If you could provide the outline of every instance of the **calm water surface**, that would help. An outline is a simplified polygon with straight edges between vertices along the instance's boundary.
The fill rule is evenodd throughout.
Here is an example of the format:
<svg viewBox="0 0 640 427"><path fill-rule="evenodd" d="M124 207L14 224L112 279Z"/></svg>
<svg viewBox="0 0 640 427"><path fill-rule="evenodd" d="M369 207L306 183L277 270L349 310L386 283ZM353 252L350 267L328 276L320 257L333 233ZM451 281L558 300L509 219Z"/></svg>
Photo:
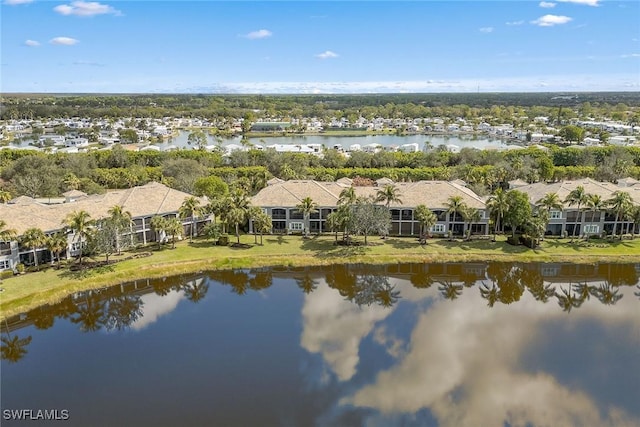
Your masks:
<svg viewBox="0 0 640 427"><path fill-rule="evenodd" d="M221 272L140 282L75 295L55 306L46 307L9 319L2 327L2 409L68 409L70 420L52 424L75 426L602 426L640 426L640 265L628 264L477 264L406 264ZM8 421L3 415L2 425L48 425L42 421Z"/></svg>

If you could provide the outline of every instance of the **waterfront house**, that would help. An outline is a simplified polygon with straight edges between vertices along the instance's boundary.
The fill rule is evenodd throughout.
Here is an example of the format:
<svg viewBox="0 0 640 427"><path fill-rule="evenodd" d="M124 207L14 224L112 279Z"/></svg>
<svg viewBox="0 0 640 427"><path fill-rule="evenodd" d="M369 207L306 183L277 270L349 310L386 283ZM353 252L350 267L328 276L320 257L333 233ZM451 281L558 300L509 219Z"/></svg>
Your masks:
<svg viewBox="0 0 640 427"><path fill-rule="evenodd" d="M615 191L625 191L629 193L635 205L640 205L640 186L636 180L630 179L621 180L618 184L607 182L600 182L589 178L570 181L565 181L548 184L540 182L517 187L517 190L526 193L529 197L530 203L534 205L547 194L554 193L558 195L560 200L564 201L570 193L579 186L583 187L586 194L598 195L605 201L611 199ZM565 230L568 235L574 235L575 226L580 227L576 235L597 235L603 232L611 235L616 222L616 214L605 209L597 211L593 211L583 204L579 207L581 212L578 212L577 205L569 206L565 203L562 211L550 210L550 220L545 234L556 235L561 235ZM626 218L618 218L616 234L624 233L632 225Z"/></svg>
<svg viewBox="0 0 640 427"><path fill-rule="evenodd" d="M17 198L6 204L0 204L0 218L5 219L7 229L14 229L20 237L28 228L37 227L48 235L64 230L63 221L73 212L84 210L89 213L92 219L109 217L108 210L117 205L122 206L124 211L131 212L132 222L129 235L133 242L144 244L156 241L156 236L150 225L151 218L157 215L168 217L177 217L179 209L184 200L192 195L168 187L155 181L144 185L127 189L109 191L100 195L89 195L76 190L65 193L63 200L38 200L23 196ZM0 243L0 270L15 269L16 263L33 264L33 251L29 248L21 248L15 241ZM73 234L69 231L68 240L67 256L78 255L82 243L77 240ZM52 257L46 248L42 247L35 250L40 262L50 261ZM185 229L184 234L188 236L191 232L192 218L185 218L181 220ZM208 217L196 218L196 226L199 231L209 220ZM202 204L206 203L206 199L201 199Z"/></svg>
<svg viewBox="0 0 640 427"><path fill-rule="evenodd" d="M354 186L356 196L375 197L377 191L385 185L391 183L396 186L402 203L392 202L390 206L391 220L390 235L407 236L420 236L420 225L414 214L415 208L423 203L438 216L438 221L431 231L435 234L443 235L450 231L456 234L462 234L465 226L463 219L460 215L447 214L445 206L451 196L460 196L465 204L479 210L481 214L481 220L471 224L471 233L476 234L488 234L488 217L484 201L471 190L459 184L446 181L394 182L384 177L371 186ZM252 205L260 207L272 218L273 232L278 233L302 232L306 226L303 215L296 207L305 197L310 197L318 205L318 212L310 215L309 231L313 233L329 232L326 223L327 216L337 210L340 194L343 190L352 186L351 179L343 178L335 182L322 182L311 180L269 181L268 185L251 199Z"/></svg>

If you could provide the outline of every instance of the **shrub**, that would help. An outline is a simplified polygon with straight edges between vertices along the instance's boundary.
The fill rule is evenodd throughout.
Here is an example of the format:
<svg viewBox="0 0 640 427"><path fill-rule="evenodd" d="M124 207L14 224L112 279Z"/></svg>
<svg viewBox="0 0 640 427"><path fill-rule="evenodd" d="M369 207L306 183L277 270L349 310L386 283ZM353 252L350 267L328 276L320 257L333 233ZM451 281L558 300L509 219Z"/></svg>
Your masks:
<svg viewBox="0 0 640 427"><path fill-rule="evenodd" d="M24 264L20 263L18 263L15 268L17 273L20 274L24 273L25 272L25 268Z"/></svg>
<svg viewBox="0 0 640 427"><path fill-rule="evenodd" d="M517 246L521 244L520 238L518 236L512 237L514 236L508 236L507 241L508 244L512 245Z"/></svg>

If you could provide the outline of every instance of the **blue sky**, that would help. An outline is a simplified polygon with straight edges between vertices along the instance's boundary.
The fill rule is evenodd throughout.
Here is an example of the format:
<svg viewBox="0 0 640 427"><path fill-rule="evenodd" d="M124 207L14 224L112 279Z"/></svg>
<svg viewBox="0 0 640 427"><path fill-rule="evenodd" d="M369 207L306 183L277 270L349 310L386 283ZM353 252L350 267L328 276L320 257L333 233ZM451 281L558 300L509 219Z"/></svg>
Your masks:
<svg viewBox="0 0 640 427"><path fill-rule="evenodd" d="M315 1L232 1L71 1L1 0L1 62L0 91L5 92L89 93L203 92L292 93L567 91L640 91L640 1L573 0L534 1Z"/></svg>

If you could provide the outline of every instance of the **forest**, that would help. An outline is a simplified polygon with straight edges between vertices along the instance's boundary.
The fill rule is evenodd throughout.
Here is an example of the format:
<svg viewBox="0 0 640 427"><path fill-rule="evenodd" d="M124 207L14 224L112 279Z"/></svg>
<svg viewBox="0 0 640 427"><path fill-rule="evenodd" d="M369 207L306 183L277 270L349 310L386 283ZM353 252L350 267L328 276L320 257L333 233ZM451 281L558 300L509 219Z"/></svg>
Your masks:
<svg viewBox="0 0 640 427"><path fill-rule="evenodd" d="M210 152L203 150L182 150L167 152L145 151L132 152L117 146L108 151L92 151L85 153L63 154L34 153L26 150L0 150L0 190L4 201L22 195L33 197L56 197L69 190L77 189L89 194L101 193L109 189L128 188L156 180L184 192L198 194L196 183L209 176L217 176L229 184L240 186L251 195L265 187L268 180L273 177L284 179L313 179L321 181L331 181L344 177L368 179L387 177L395 181L444 180L462 179L479 195L487 195L500 187L507 188L510 180L520 179L530 183L541 181L556 181L589 177L597 180L614 182L625 177L640 179L640 147L559 147L550 144L546 149L532 148L506 151L463 149L458 153L452 153L442 147L426 152L407 153L397 152L380 152L376 153L354 152L348 158L338 151L327 149L322 157L297 153L279 153L274 150L233 151L227 158L222 152Z"/></svg>

